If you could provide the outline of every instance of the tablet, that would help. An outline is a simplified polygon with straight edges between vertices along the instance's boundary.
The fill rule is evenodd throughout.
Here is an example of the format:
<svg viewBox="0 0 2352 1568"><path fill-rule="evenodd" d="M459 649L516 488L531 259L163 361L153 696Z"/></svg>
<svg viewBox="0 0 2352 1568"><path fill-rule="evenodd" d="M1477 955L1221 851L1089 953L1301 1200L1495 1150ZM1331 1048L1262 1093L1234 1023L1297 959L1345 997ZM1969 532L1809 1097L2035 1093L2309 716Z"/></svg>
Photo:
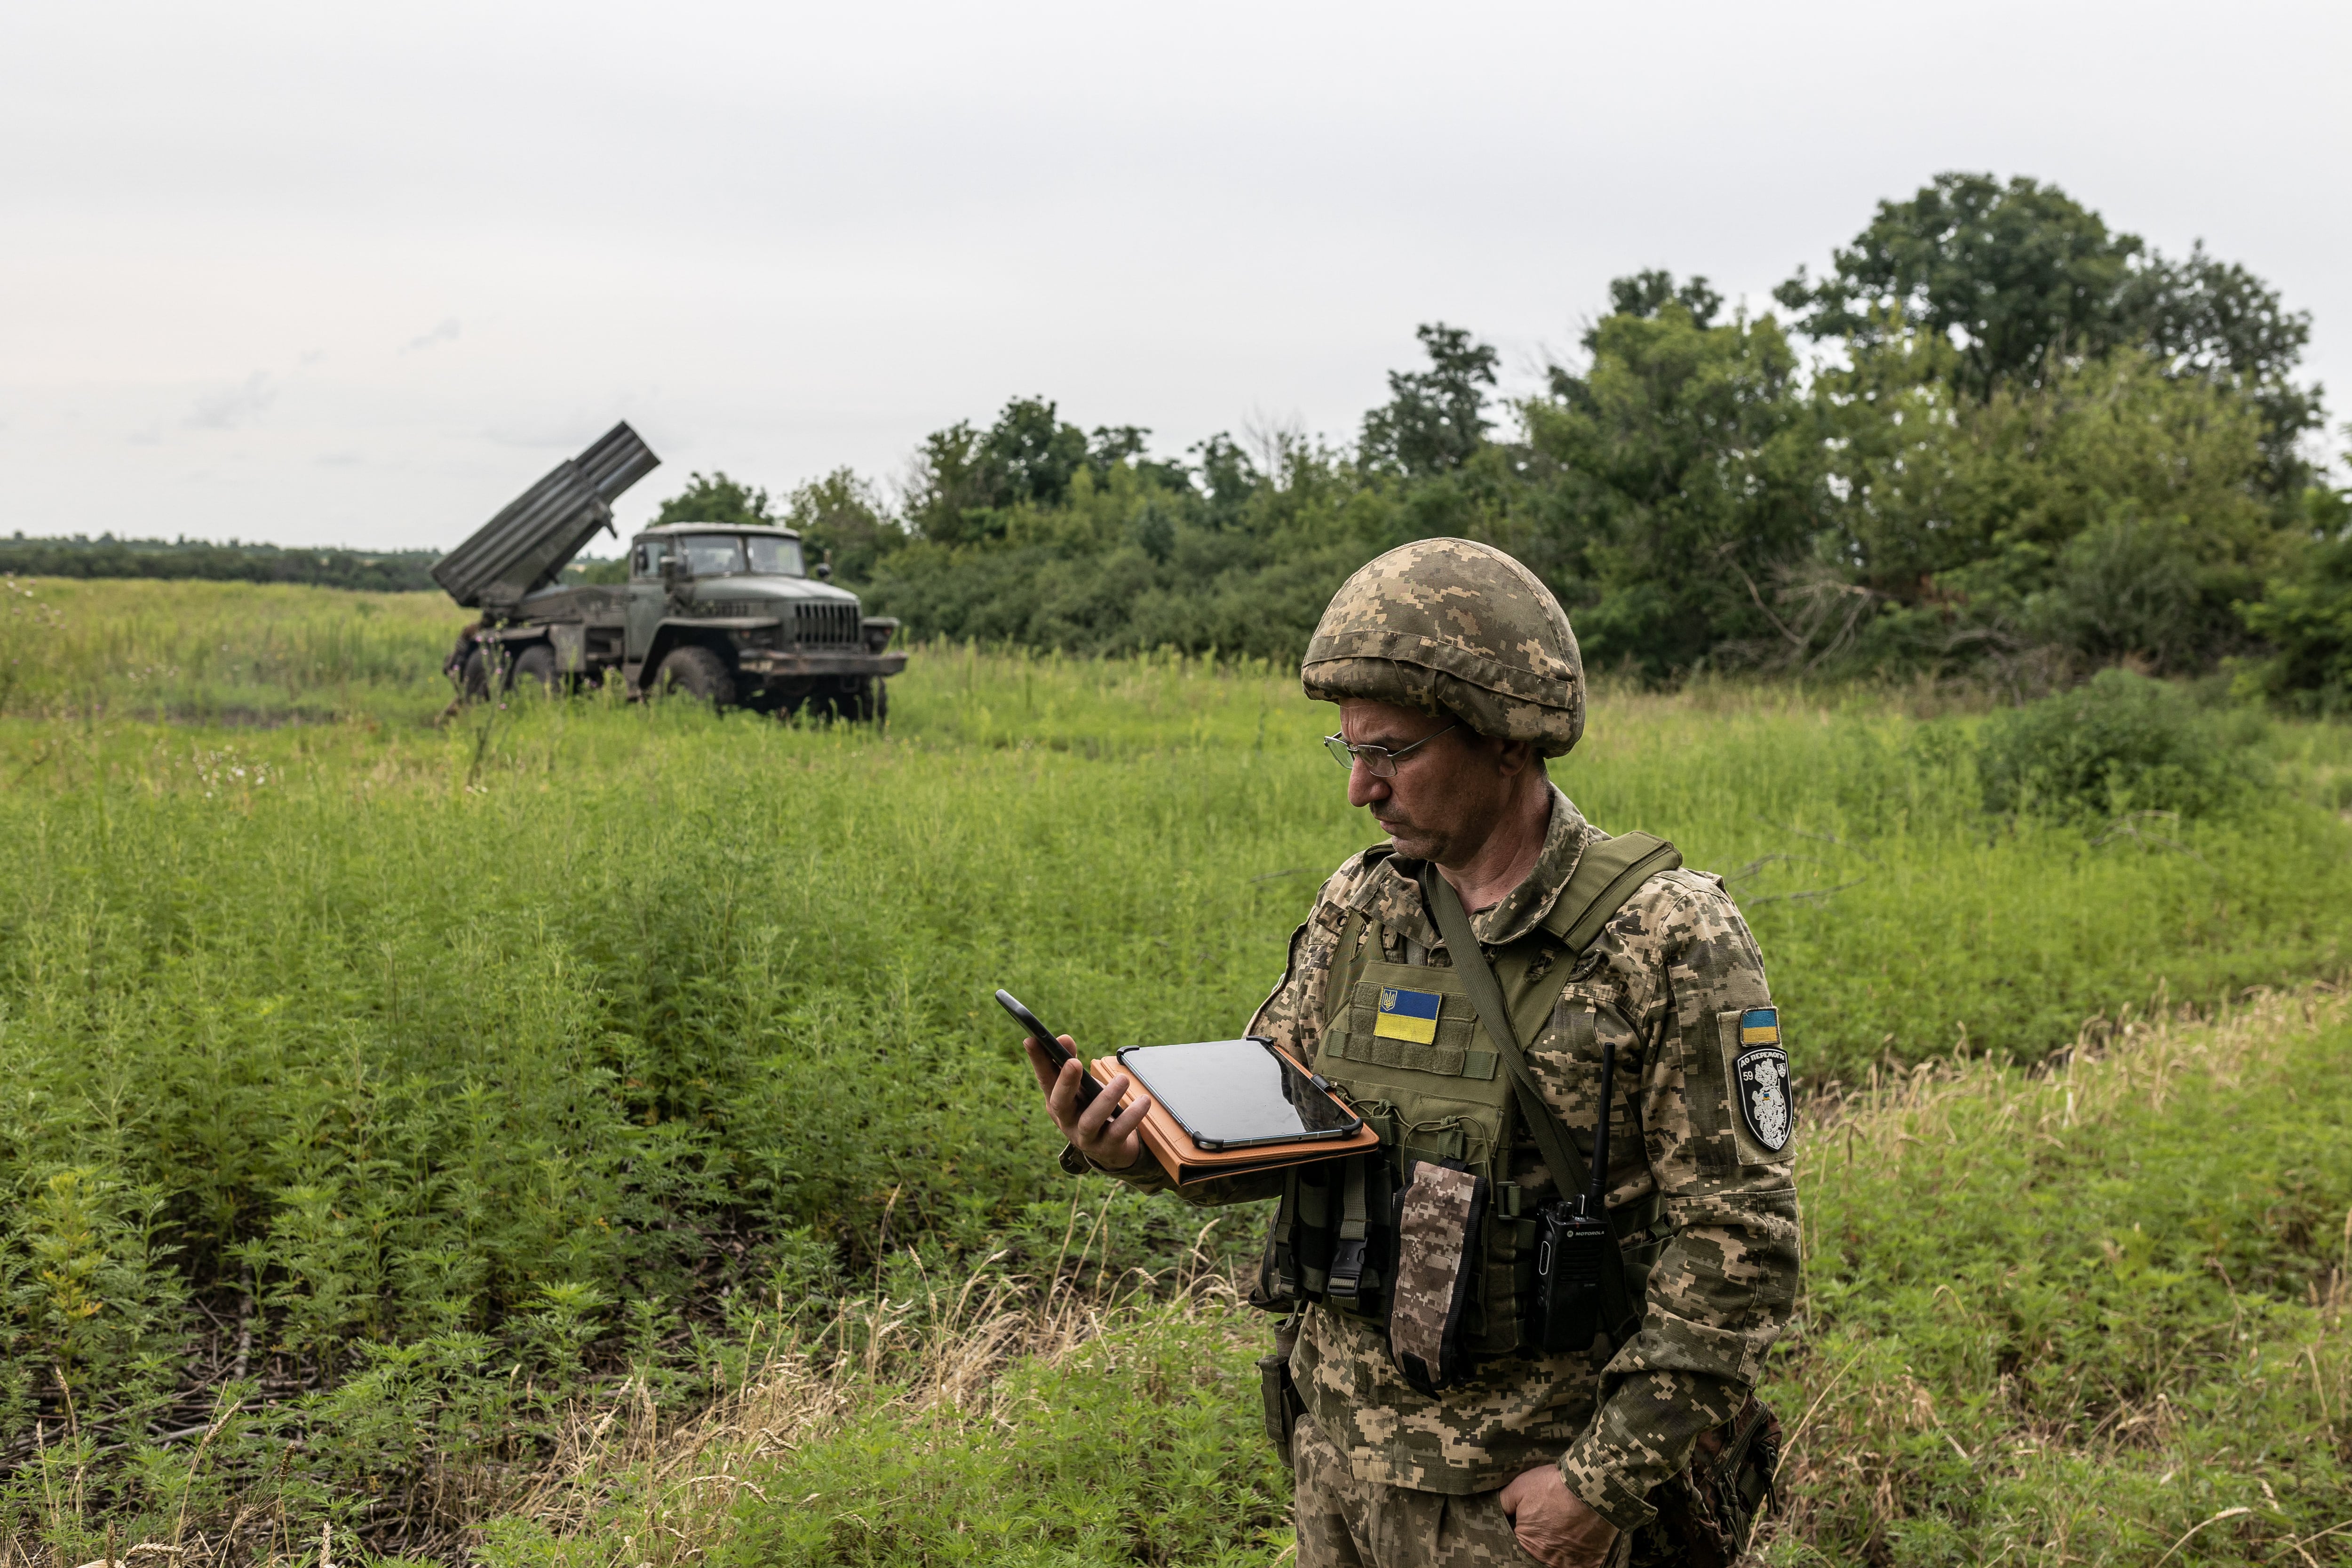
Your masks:
<svg viewBox="0 0 2352 1568"><path fill-rule="evenodd" d="M1361 1126L1360 1119L1262 1038L1122 1048L1117 1061L1163 1107L1201 1149L1216 1151L1291 1142L1348 1139Z"/></svg>

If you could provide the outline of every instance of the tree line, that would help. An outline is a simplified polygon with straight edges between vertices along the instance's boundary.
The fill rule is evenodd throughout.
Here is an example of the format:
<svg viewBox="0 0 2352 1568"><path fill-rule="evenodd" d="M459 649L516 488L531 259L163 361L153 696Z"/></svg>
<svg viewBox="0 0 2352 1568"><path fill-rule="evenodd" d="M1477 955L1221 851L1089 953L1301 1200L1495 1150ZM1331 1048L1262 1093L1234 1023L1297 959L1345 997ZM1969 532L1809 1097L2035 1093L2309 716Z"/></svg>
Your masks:
<svg viewBox="0 0 2352 1568"><path fill-rule="evenodd" d="M152 539L119 539L110 533L96 537L28 538L21 532L0 542L0 575L72 578L190 579L290 584L383 592L411 592L435 588L428 571L439 555L432 550L361 552L340 549L292 549L266 544Z"/></svg>
<svg viewBox="0 0 2352 1568"><path fill-rule="evenodd" d="M1013 399L988 426L961 422L927 437L896 500L845 468L774 500L719 475L698 475L664 517L758 516L799 526L878 612L901 616L914 634L1104 652L1161 647L1295 658L1336 584L1374 552L1414 538L1447 533L1495 542L1538 570L1570 609L1590 665L1668 681L1704 670L1965 674L2037 689L2117 662L2168 675L2235 668L2243 681L2293 701L2335 707L2352 683L2352 506L2311 456L2323 389L2297 377L2311 323L2256 275L2204 249L2168 258L2049 184L1950 173L1878 210L1818 276L1802 268L1774 292L1781 313L1729 312L1707 279L1650 269L1616 279L1574 363L1553 365L1532 395L1498 399L1496 350L1452 324L1421 327L1422 365L1398 372L1349 444L1278 432L1244 445L1221 434L1174 458L1152 456L1138 426L1078 427L1043 397Z"/></svg>

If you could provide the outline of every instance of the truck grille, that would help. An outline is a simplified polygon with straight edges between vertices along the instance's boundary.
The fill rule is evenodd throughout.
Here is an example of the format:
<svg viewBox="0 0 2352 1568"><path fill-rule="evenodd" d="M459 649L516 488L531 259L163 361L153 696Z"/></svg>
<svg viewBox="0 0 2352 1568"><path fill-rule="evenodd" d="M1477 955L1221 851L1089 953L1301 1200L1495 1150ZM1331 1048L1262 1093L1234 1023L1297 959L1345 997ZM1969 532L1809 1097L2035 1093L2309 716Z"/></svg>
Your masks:
<svg viewBox="0 0 2352 1568"><path fill-rule="evenodd" d="M784 622L787 633L802 644L856 644L861 641L861 608L855 603L800 602L792 606L794 614Z"/></svg>
<svg viewBox="0 0 2352 1568"><path fill-rule="evenodd" d="M862 615L858 605L824 602L779 602L763 599L751 601L704 600L696 606L697 613L716 618L778 616L782 623L781 637L787 643L814 644L859 644L862 640Z"/></svg>

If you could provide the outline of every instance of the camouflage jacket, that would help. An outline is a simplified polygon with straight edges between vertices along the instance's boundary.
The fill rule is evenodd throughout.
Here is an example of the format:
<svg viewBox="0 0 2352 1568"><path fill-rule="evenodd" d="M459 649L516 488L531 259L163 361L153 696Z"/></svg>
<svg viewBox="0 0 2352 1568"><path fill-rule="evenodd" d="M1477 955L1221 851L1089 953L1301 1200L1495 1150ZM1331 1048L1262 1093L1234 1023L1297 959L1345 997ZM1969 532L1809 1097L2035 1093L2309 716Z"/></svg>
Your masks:
<svg viewBox="0 0 2352 1568"><path fill-rule="evenodd" d="M1557 1458L1575 1492L1623 1529L1650 1520L1649 1489L1684 1468L1699 1435L1735 1415L1792 1308L1800 1260L1791 1145L1771 1153L1744 1126L1727 1068L1722 1016L1769 1004L1761 955L1717 878L1681 869L1650 878L1561 978L1563 1007L1526 1051L1548 1100L1589 1152L1596 1119L1597 1070L1570 1070L1595 1045L1571 1039L1562 1019L1596 1018L1617 1037L1608 1201L1612 1210L1660 1195L1670 1233L1650 1272L1641 1331L1604 1363L1582 1352L1499 1359L1467 1382L1430 1397L1402 1378L1377 1326L1310 1309L1291 1366L1309 1411L1362 1479L1458 1495L1493 1489L1531 1466ZM1450 963L1414 880L1390 859L1358 855L1327 881L1307 921L1292 935L1286 973L1249 1026L1310 1060L1324 1023L1326 985L1349 908L1374 914L1388 934L1387 962ZM1491 949L1528 936L1549 911L1587 844L1603 838L1556 789L1546 841L1534 871L1500 903L1472 914L1473 928ZM1281 1177L1261 1175L1188 1185L1179 1194L1195 1205L1247 1201L1277 1194ZM1526 1188L1550 1184L1532 1143L1523 1142L1513 1156L1514 1179ZM1120 1178L1150 1190L1171 1185L1149 1153Z"/></svg>

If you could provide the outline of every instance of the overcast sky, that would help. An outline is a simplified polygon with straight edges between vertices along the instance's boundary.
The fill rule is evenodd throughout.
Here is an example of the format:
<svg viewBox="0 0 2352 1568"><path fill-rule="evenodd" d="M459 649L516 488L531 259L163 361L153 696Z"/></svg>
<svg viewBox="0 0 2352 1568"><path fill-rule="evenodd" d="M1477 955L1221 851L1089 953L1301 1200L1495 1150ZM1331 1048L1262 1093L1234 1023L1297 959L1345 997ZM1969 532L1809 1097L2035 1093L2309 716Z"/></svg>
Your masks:
<svg viewBox="0 0 2352 1568"><path fill-rule="evenodd" d="M2042 177L2168 252L2201 237L2316 318L2309 370L2352 413L2352 5L2336 4L1591 5L222 5L171 4L11 5L0 32L0 531L162 534L382 547L448 546L618 417L631 420L666 461L618 509L633 523L698 468L782 489L843 464L891 479L925 432L1040 394L1081 425L1142 424L1162 454L1255 419L1345 438L1416 353L1414 324L1443 319L1498 344L1522 386L1548 352L1569 353L1612 276L1649 265L1703 274L1762 309L1770 286L1856 233L1875 203L1954 167Z"/></svg>

